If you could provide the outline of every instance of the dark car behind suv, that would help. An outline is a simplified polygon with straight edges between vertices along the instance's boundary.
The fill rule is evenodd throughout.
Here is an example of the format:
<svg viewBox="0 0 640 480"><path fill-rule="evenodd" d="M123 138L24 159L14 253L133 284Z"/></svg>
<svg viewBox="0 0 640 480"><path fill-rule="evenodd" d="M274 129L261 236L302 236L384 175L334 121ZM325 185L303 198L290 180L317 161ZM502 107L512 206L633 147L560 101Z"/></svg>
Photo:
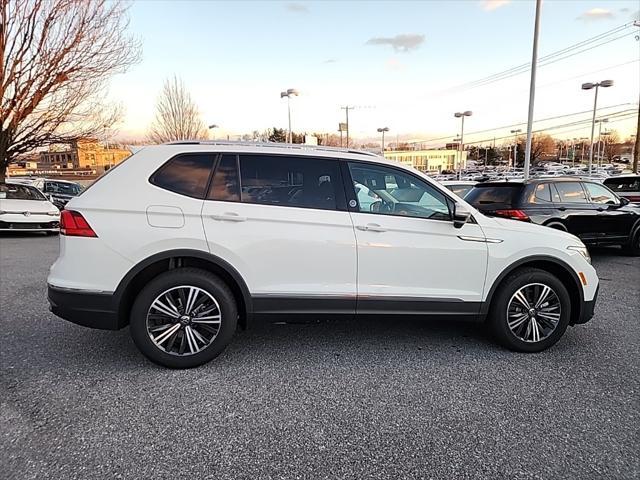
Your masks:
<svg viewBox="0 0 640 480"><path fill-rule="evenodd" d="M619 197L605 186L596 182L567 177L569 178L535 179L524 181L490 182L478 184L466 195L465 200L472 204L483 213L490 216L496 216L535 223L566 231L577 236L587 245L621 245L629 255L640 255L640 207L629 205L628 199Z"/></svg>

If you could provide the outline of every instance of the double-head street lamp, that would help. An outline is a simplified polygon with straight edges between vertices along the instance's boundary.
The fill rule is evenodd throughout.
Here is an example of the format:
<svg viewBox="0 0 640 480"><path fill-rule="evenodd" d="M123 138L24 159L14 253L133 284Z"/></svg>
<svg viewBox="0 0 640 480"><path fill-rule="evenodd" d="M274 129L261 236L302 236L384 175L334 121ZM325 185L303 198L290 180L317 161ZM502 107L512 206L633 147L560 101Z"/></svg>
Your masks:
<svg viewBox="0 0 640 480"><path fill-rule="evenodd" d="M295 89L291 88L280 93L281 98L287 97L288 115L288 129L287 142L292 143L291 115L290 102L290 96L299 96L299 92Z"/></svg>
<svg viewBox="0 0 640 480"><path fill-rule="evenodd" d="M215 140L215 130L213 130L220 127L216 124L212 124L208 126L208 129L212 131L212 140Z"/></svg>
<svg viewBox="0 0 640 480"><path fill-rule="evenodd" d="M381 133L382 135L382 151L384 157L385 138L385 132L388 132L390 128L386 127L379 127L381 128L377 128L377 132Z"/></svg>
<svg viewBox="0 0 640 480"><path fill-rule="evenodd" d="M463 112L457 112L453 115L457 118L461 118L461 129L459 149L459 158L457 171L458 177L459 180L461 177L461 167L463 151L464 135L464 117L472 115L472 111L465 111Z"/></svg>
<svg viewBox="0 0 640 480"><path fill-rule="evenodd" d="M523 130L520 129L514 129L510 131L514 136L514 150L513 165L514 169L516 167L517 159L517 138L518 134Z"/></svg>
<svg viewBox="0 0 640 480"><path fill-rule="evenodd" d="M585 83L580 87L584 90L589 90L595 88L594 105L592 118L591 137L591 143L590 150L588 167L589 175L591 175L592 171L593 156L594 146L594 136L596 117L597 103L598 95L598 91L599 87L610 87L614 84L613 80L605 80L600 82L594 83Z"/></svg>

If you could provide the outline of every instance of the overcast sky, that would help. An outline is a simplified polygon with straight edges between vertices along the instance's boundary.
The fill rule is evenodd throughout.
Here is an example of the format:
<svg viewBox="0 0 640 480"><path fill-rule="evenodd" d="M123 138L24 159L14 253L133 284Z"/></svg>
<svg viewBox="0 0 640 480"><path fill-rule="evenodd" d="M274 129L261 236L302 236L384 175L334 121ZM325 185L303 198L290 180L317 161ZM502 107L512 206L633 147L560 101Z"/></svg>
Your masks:
<svg viewBox="0 0 640 480"><path fill-rule="evenodd" d="M127 115L118 128L120 137L143 137L153 117L154 103L165 78L177 73L184 81L201 110L204 122L221 125L220 135L244 133L287 124L286 99L280 100L279 92L292 87L301 91L300 97L291 99L294 131L335 132L344 115L341 105L364 106L350 113L350 125L353 136L375 136L376 127L389 126L389 135L422 140L458 134L460 122L452 116L458 110L472 110L474 115L465 122L465 140L472 141L508 133L509 125L527 120L529 71L485 86L463 89L452 88L531 62L535 2L531 0L347 2L341 1L281 2L164 1L138 0L130 7L131 31L143 41L143 61L114 80L109 97L123 104ZM625 36L598 47L539 68L535 113L537 120L591 109L593 105L593 91L580 91L582 82L614 79L615 87L600 90L599 107L612 106L611 113L637 106L640 81L640 40L640 28L628 28L605 39ZM539 50L540 58L633 21L638 15L638 0L559 1L545 0L542 9ZM585 128L568 127L551 132L560 137L579 137L589 133ZM624 134L632 132L634 118L609 124ZM537 124L542 127L570 123L584 115ZM472 132L501 126L508 128L478 135Z"/></svg>

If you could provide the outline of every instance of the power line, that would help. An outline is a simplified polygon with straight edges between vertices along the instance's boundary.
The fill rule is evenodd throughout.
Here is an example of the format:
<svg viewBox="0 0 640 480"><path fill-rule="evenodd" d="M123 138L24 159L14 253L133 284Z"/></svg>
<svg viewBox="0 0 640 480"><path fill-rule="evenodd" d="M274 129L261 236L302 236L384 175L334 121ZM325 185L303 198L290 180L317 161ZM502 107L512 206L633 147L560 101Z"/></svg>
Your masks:
<svg viewBox="0 0 640 480"><path fill-rule="evenodd" d="M473 135L490 132L515 127L526 125L526 122L521 122L519 123L506 125L467 133L467 135ZM589 113L589 114L593 112L591 108L590 110L577 112L539 119L533 120L538 123L553 120ZM418 140L406 143L411 144L431 143L437 141L450 139L452 135L447 135L447 136L423 140ZM598 108L597 111L606 110L623 106L636 105L632 103L623 103L619 104L613 105Z"/></svg>
<svg viewBox="0 0 640 480"><path fill-rule="evenodd" d="M545 66L570 57L593 49L636 33L635 30L618 35L616 35L631 28L635 25L631 22L617 27L608 31L559 50L540 58L538 62L538 66ZM492 75L447 89L446 92L465 90L490 84L524 73L530 69L529 63L525 63L520 65ZM588 48L580 49L587 46Z"/></svg>

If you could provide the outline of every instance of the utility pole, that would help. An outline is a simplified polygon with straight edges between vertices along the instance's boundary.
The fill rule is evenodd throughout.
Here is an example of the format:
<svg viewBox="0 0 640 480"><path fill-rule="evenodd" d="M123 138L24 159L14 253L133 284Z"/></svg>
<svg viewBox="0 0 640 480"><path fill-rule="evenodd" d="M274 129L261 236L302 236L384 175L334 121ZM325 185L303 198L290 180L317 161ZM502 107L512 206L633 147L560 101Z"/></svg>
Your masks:
<svg viewBox="0 0 640 480"><path fill-rule="evenodd" d="M634 147L634 152L632 162L633 160L633 166L632 171L637 174L638 172L638 157L640 153L640 104L639 106L637 120L636 135Z"/></svg>
<svg viewBox="0 0 640 480"><path fill-rule="evenodd" d="M524 178L526 181L529 177L532 143L532 132L536 82L537 60L538 43L540 19L541 0L536 0L533 47L531 69L530 84L529 103L527 129L527 136L525 152L524 169Z"/></svg>
<svg viewBox="0 0 640 480"><path fill-rule="evenodd" d="M345 110L346 118L346 148L350 147L349 146L349 111L350 109L354 109L356 107L347 105L340 108L344 110Z"/></svg>

